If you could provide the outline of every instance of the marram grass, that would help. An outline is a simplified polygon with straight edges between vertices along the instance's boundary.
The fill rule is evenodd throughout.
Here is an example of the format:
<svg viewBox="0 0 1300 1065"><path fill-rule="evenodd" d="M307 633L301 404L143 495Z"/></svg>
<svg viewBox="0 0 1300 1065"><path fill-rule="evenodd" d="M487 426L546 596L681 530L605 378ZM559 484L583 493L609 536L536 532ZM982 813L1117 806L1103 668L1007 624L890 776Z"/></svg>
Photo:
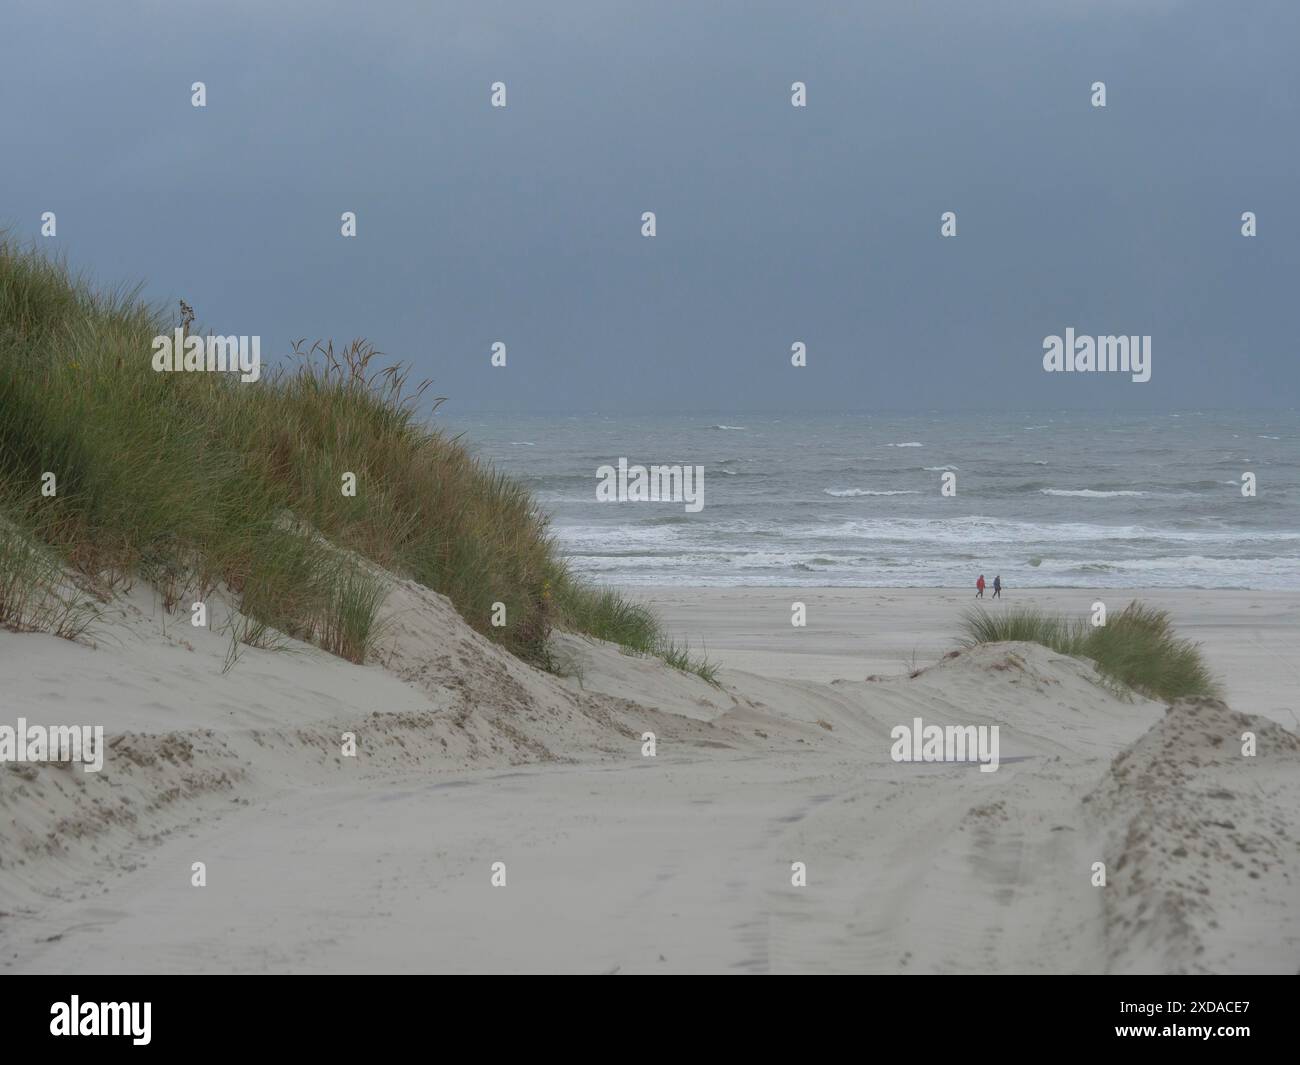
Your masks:
<svg viewBox="0 0 1300 1065"><path fill-rule="evenodd" d="M651 612L574 579L559 560L544 517L525 488L474 457L417 413L425 389L367 343L294 345L295 363L247 384L224 372L156 373L151 366L152 341L178 324L130 291L100 292L55 261L0 236L0 510L63 563L109 587L141 577L157 585L169 610L224 584L260 633L271 627L361 662L373 650L384 589L360 570L340 572L338 548L446 594L470 625L531 663L548 665L547 640L553 625L615 641L712 678L712 667L670 646ZM491 625L495 603L505 604L507 625ZM40 492L45 473L55 474L55 495ZM355 476L355 496L341 491L346 474Z"/></svg>
<svg viewBox="0 0 1300 1065"><path fill-rule="evenodd" d="M98 619L101 610L95 603L64 579L63 569L33 537L0 515L0 626L17 632L49 632L72 641L86 633Z"/></svg>
<svg viewBox="0 0 1300 1065"><path fill-rule="evenodd" d="M1196 644L1176 636L1168 612L1134 601L1121 614L1111 616L1105 625L1094 627L1087 618L1069 619L1023 605L995 612L973 607L963 613L963 633L966 646L1003 641L1026 641L1042 644L1064 654L1092 659L1102 675L1146 696L1171 702L1186 696L1218 696L1221 692Z"/></svg>

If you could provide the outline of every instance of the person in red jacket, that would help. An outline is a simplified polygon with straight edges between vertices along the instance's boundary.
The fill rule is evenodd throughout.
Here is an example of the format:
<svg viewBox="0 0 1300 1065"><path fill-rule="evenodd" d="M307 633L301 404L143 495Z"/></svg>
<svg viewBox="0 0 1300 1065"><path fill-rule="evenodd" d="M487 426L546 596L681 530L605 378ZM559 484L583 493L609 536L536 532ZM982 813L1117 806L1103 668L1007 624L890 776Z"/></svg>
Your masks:
<svg viewBox="0 0 1300 1065"><path fill-rule="evenodd" d="M981 574L976 583L977 593L976 598L983 598L985 587L985 579L983 574Z"/></svg>

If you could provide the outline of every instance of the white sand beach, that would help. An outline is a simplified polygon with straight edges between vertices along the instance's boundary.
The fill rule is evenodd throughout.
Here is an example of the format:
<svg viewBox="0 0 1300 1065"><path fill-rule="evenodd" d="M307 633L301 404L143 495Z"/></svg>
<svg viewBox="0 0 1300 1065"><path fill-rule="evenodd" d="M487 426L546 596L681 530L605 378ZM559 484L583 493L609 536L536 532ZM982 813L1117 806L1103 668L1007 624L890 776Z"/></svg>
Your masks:
<svg viewBox="0 0 1300 1065"><path fill-rule="evenodd" d="M1088 664L1031 644L998 644L952 654L964 590L677 589L649 595L672 629L722 663L721 686L574 636L556 637L556 652L574 674L562 680L529 667L469 629L442 596L405 582L390 593L382 664L356 666L301 644L290 653L245 648L232 670L222 673L228 640L161 611L148 588L118 602L89 647L41 634L0 633L1 723L103 724L109 747L102 773L52 764L0 766L0 972L451 972L1294 973L1300 966L1300 758L1293 649L1300 630L1300 593L1141 592L1172 611L1182 632L1200 641L1225 684L1226 703L1200 699L1172 707L1118 695ZM1000 727L999 767L892 761L890 730L920 717L926 724ZM1082 614L1096 596L1065 590L1007 595ZM790 627L792 601L808 605L807 628ZM357 757L341 756L342 733L357 735ZM193 862L206 863L206 886L192 886ZM1258 737L1255 757L1241 756L1244 732ZM807 886L792 885L792 864L804 863ZM1104 595L1112 611L1140 593ZM1105 862L1107 886L1094 886L1094 862ZM644 733L655 733L655 756L642 756ZM495 862L505 863L505 886L492 886Z"/></svg>

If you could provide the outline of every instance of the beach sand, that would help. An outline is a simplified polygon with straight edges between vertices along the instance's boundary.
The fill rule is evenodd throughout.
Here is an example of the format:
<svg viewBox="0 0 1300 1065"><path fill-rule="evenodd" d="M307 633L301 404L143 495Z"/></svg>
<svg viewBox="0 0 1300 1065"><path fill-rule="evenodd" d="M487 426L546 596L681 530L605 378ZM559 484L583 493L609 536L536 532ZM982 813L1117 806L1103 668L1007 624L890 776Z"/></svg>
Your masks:
<svg viewBox="0 0 1300 1065"><path fill-rule="evenodd" d="M890 673L931 661L958 645L961 611L978 605L990 610L1030 605L1072 616L1088 617L1094 602L1103 601L1111 617L1135 600L1170 611L1178 634L1201 644L1234 710L1268 716L1294 730L1300 728L1300 592L1180 589L1106 589L1097 593L1082 589L1006 589L1000 599L976 600L972 589L732 588L647 589L631 587L622 590L655 606L674 632L707 649L710 657L729 667L806 680L860 679L871 673ZM791 626L791 604L804 602L808 624L802 629Z"/></svg>
<svg viewBox="0 0 1300 1065"><path fill-rule="evenodd" d="M1031 644L1000 644L950 655L965 594L930 591L747 589L635 590L662 610L672 630L723 663L720 687L587 639L557 636L554 649L571 674L562 679L528 667L469 629L442 596L402 581L385 604L389 627L381 663L359 667L300 644L290 653L247 649L225 673L226 638L164 614L146 588L119 602L90 647L43 635L0 632L0 722L102 723L110 743L103 773L47 764L0 767L0 972L204 972L1292 972L1300 968L1300 764L1293 664L1300 594L1151 592L1140 597L1170 610L1224 678L1228 704L1205 700L1165 705L1115 693L1088 664ZM891 730L921 717L926 724L999 726L999 768L891 760ZM1085 612L1094 596L1055 590L1007 597ZM808 628L790 627L790 602L808 604ZM358 757L341 756L343 733L356 734ZM1257 736L1257 756L1241 756L1242 733ZM194 862L205 863L206 886L192 885ZM491 884L496 863L504 863L505 886ZM1106 594L1111 611L1131 597Z"/></svg>

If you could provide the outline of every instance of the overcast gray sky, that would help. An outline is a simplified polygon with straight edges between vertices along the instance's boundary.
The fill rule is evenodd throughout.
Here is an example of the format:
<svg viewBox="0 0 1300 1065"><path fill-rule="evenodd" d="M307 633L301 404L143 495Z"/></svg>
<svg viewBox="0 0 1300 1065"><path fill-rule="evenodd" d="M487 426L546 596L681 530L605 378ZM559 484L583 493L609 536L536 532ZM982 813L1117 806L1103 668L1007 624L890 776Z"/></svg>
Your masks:
<svg viewBox="0 0 1300 1065"><path fill-rule="evenodd" d="M390 355L411 361L459 411L1295 406L1300 389L1295 312L1300 253L1300 4L1105 0L892 0L888 2L448 2L64 3L5 0L0 34L0 226L36 238L43 210L57 212L58 238L43 241L103 282L143 281L151 299L186 298L216 332L262 335L264 358L298 338L365 336ZM1153 380L1043 373L1042 339L1070 325L1082 333L1152 334ZM340 213L358 213L358 238L340 237ZM809 367L789 366L792 341L807 342ZM940 214L957 212L958 237L940 238ZM489 346L507 343L508 368L489 367ZM508 107L489 107L491 82L506 82ZM1257 212L1259 236L1240 236L1242 211ZM808 83L808 108L790 106L794 80ZM658 236L640 236L642 211L657 212ZM1106 82L1107 108L1090 106L1092 82ZM206 82L208 107L191 107L192 82Z"/></svg>

